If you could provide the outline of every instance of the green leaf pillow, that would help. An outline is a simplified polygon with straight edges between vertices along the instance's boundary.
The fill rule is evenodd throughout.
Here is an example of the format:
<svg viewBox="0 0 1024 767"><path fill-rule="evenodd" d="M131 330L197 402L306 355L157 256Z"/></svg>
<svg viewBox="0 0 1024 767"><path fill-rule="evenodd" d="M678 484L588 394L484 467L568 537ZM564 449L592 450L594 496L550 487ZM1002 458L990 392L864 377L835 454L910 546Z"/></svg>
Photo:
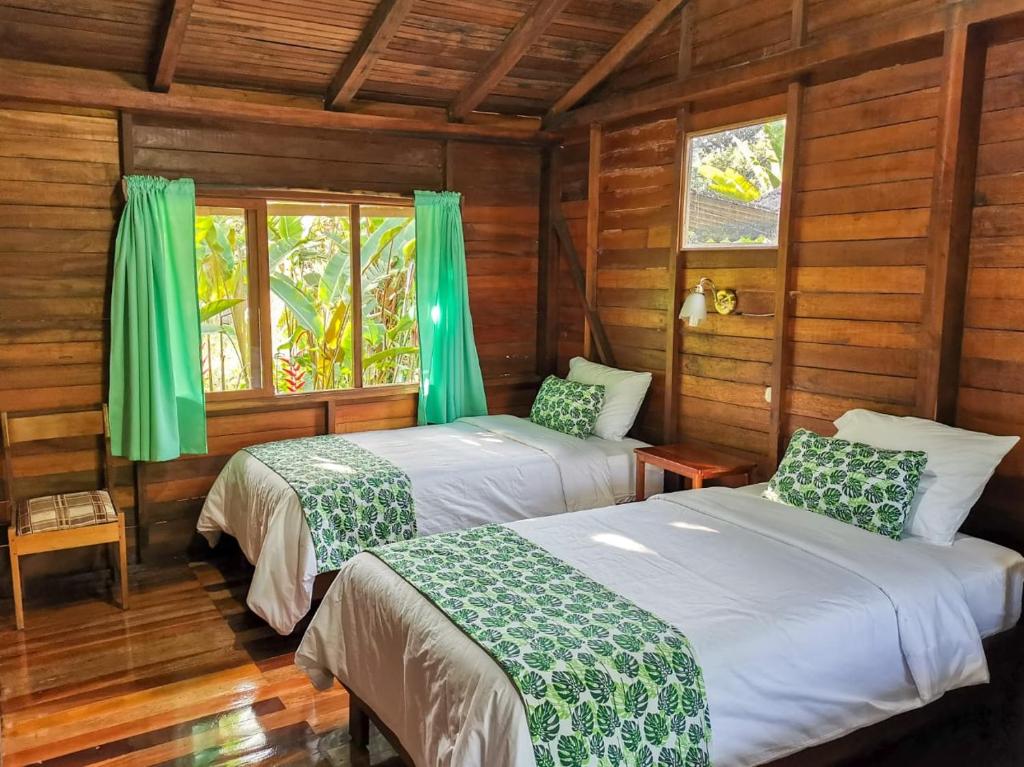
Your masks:
<svg viewBox="0 0 1024 767"><path fill-rule="evenodd" d="M927 460L926 452L887 450L845 440L825 437L800 428L793 436L783 459L763 495L767 499L815 512L897 540L902 537L904 526Z"/></svg>
<svg viewBox="0 0 1024 767"><path fill-rule="evenodd" d="M605 389L604 385L591 385L567 381L554 376L548 376L543 382L531 409L530 420L539 425L582 439L592 434L604 401Z"/></svg>

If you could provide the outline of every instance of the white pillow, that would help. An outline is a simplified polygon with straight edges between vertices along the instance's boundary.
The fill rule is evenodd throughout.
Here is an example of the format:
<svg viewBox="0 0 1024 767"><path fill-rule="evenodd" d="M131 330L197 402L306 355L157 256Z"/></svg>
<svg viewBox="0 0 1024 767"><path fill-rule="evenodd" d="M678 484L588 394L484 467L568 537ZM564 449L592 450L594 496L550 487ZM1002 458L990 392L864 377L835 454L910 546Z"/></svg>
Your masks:
<svg viewBox="0 0 1024 767"><path fill-rule="evenodd" d="M887 449L925 451L928 459L905 526L905 532L939 545L951 545L958 530L979 498L999 463L1020 438L996 436L952 427L921 418L892 416L855 408L834 421L839 438Z"/></svg>
<svg viewBox="0 0 1024 767"><path fill-rule="evenodd" d="M570 360L570 368L567 380L585 384L603 385L605 389L605 396L603 405L594 428L595 435L608 440L620 441L632 427L652 380L652 375L647 373L624 371L589 361L582 357L575 357Z"/></svg>

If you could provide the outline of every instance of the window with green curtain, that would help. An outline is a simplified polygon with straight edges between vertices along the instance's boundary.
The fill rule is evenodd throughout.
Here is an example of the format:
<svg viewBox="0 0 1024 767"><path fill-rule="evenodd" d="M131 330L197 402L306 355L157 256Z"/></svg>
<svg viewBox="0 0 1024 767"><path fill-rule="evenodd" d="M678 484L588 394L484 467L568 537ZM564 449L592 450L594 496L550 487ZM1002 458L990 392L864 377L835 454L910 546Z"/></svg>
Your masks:
<svg viewBox="0 0 1024 767"><path fill-rule="evenodd" d="M131 176L125 178L126 200L116 240L111 300L111 334L109 412L113 454L144 461L166 461L182 455L207 453L205 400L201 364L199 304L197 295L195 185L191 179L170 180L153 177Z"/></svg>
<svg viewBox="0 0 1024 767"><path fill-rule="evenodd" d="M421 386L418 408L418 423L449 423L463 416L487 414L486 398L474 334L469 302L465 248L461 212L461 195L453 192L417 192L415 198L417 263L416 270L416 302L420 341Z"/></svg>

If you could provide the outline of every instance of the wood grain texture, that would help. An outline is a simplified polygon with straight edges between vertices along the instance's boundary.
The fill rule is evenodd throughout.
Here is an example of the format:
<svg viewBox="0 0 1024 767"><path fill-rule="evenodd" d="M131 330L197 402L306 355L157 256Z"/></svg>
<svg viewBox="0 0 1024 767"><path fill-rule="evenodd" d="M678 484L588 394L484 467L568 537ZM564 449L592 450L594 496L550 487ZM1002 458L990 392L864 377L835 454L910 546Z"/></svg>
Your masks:
<svg viewBox="0 0 1024 767"><path fill-rule="evenodd" d="M480 71L458 94L449 107L449 113L453 120L461 120L476 109L493 89L517 64L530 47L536 43L555 19L568 4L568 0L536 0L535 4L526 10L500 46L486 62Z"/></svg>
<svg viewBox="0 0 1024 767"><path fill-rule="evenodd" d="M550 107L547 114L549 118L565 112L580 101L625 62L662 24L685 0L660 0L580 79Z"/></svg>
<svg viewBox="0 0 1024 767"><path fill-rule="evenodd" d="M163 25L154 63L151 86L155 91L167 92L172 84L194 4L194 0L170 0L166 19Z"/></svg>
<svg viewBox="0 0 1024 767"><path fill-rule="evenodd" d="M350 754L345 729L349 695L340 687L318 694L292 660L301 632L280 638L244 607L251 568L225 560L212 564L134 569L132 579L133 607L126 613L87 590L64 596L63 603L37 599L28 601L27 630L19 634L8 628L2 632L6 652L0 660L5 763L10 765L167 764L189 760L311 762L324 758L346 767L367 757ZM394 753L376 733L370 743L373 764L394 765Z"/></svg>
<svg viewBox="0 0 1024 767"><path fill-rule="evenodd" d="M378 4L351 51L346 55L345 59L329 85L324 99L326 109L343 109L349 105L363 85L375 64L385 51L412 8L413 0L381 0Z"/></svg>
<svg viewBox="0 0 1024 767"><path fill-rule="evenodd" d="M979 32L957 24L947 31L944 50L942 104L939 117L936 173L933 181L931 230L929 234L930 254L923 300L931 307L923 324L921 366L918 376L918 414L950 424L955 420L965 308L975 184L985 72L986 45Z"/></svg>

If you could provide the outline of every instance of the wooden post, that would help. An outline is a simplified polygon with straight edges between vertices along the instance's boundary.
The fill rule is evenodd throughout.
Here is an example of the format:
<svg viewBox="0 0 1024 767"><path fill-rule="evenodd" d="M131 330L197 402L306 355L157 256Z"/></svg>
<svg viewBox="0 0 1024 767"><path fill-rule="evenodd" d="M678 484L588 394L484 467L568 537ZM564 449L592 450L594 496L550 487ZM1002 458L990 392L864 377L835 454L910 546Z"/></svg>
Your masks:
<svg viewBox="0 0 1024 767"><path fill-rule="evenodd" d="M539 229L538 260L537 374L542 377L554 373L557 368L558 350L559 288L559 265L557 247L552 228L552 213L561 204L560 193L560 148L547 148L542 152Z"/></svg>
<svg viewBox="0 0 1024 767"><path fill-rule="evenodd" d="M584 270L581 264L565 218L560 209L552 213L553 225L561 246L560 252L565 256L574 285L593 333L595 347L599 359L604 365L615 366L614 356L607 338L601 319L594 306L587 300Z"/></svg>
<svg viewBox="0 0 1024 767"><path fill-rule="evenodd" d="M950 424L956 417L960 362L968 272L973 203L987 45L979 30L955 18L953 25L945 32L941 100L939 118L936 172L933 181L929 238L929 254L924 293L925 316L922 324L920 357L917 381L917 414Z"/></svg>
<svg viewBox="0 0 1024 767"><path fill-rule="evenodd" d="M352 329L353 384L355 388L363 388L363 337L361 301L357 297L362 296L361 267L361 244L360 207L357 203L350 207L351 225L350 254L351 294L353 298Z"/></svg>
<svg viewBox="0 0 1024 767"><path fill-rule="evenodd" d="M696 23L695 11L696 7L696 2L687 2L682 8L680 16L680 35L677 68L677 79L682 80L689 76L693 68L694 50L694 39Z"/></svg>
<svg viewBox="0 0 1024 767"><path fill-rule="evenodd" d="M171 0L160 33L160 37L154 60L151 77L151 86L153 90L167 92L171 87L186 32L193 8L193 0Z"/></svg>
<svg viewBox="0 0 1024 767"><path fill-rule="evenodd" d="M666 343L662 438L665 443L673 442L676 438L679 403L681 388L679 377L679 326L678 315L681 308L683 290L680 285L682 271L680 254L683 235L682 229L685 216L684 206L687 135L689 116L689 105L684 105L676 113L672 198L675 207L667 260L669 293L665 323Z"/></svg>
<svg viewBox="0 0 1024 767"><path fill-rule="evenodd" d="M806 39L806 29L807 21L806 17L807 9L807 0L793 0L792 4L791 17L790 48L798 48L804 44Z"/></svg>
<svg viewBox="0 0 1024 767"><path fill-rule="evenodd" d="M772 471L778 463L782 451L783 412L788 369L790 364L791 346L787 338L791 309L790 288L793 259L792 226L793 222L800 126L804 89L803 83L795 82L789 85L787 97L786 132L784 150L776 272L774 338L774 349L771 373L770 431L769 457Z"/></svg>
<svg viewBox="0 0 1024 767"><path fill-rule="evenodd" d="M586 227L585 276L585 290L587 303L596 309L597 305L597 279L600 227L600 184L602 129L599 124L591 124L589 134L588 177L588 195ZM591 359L593 348L593 331L590 321L585 317L584 322L583 356Z"/></svg>

